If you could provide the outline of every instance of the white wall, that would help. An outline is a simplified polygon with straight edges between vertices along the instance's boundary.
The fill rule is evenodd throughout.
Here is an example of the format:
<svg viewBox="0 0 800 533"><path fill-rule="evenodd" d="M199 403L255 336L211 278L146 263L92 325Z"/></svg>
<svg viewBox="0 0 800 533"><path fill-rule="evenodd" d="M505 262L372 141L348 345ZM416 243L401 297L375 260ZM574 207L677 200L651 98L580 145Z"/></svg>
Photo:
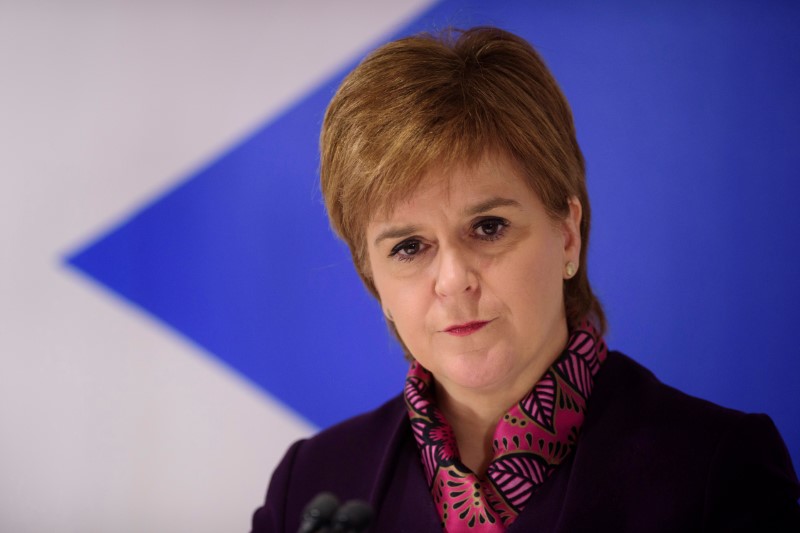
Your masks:
<svg viewBox="0 0 800 533"><path fill-rule="evenodd" d="M170 187L198 165L209 160L427 6L429 1L196 1L0 1L0 427L0 530L19 532L210 532L248 530L251 511L260 503L270 472L289 443L314 429L188 342L62 264L62 256Z"/></svg>

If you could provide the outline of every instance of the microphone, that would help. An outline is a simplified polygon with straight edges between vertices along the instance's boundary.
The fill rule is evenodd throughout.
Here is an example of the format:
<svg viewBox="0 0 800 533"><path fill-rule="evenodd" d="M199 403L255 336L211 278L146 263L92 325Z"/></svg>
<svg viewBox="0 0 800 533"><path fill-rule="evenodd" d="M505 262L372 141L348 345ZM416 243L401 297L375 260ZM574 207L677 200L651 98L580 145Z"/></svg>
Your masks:
<svg viewBox="0 0 800 533"><path fill-rule="evenodd" d="M298 533L312 533L320 530L320 528L331 524L331 520L339 507L339 501L334 495L329 492L322 492L313 498L306 506L303 511L302 520Z"/></svg>
<svg viewBox="0 0 800 533"><path fill-rule="evenodd" d="M364 531L373 519L374 512L367 503L359 500L350 500L340 506L338 498L329 492L322 492L313 498L306 506L303 511L301 524L298 533L360 533Z"/></svg>
<svg viewBox="0 0 800 533"><path fill-rule="evenodd" d="M350 500L342 505L333 517L333 532L342 533L359 533L365 530L372 520L373 516L373 511L367 503L359 500Z"/></svg>

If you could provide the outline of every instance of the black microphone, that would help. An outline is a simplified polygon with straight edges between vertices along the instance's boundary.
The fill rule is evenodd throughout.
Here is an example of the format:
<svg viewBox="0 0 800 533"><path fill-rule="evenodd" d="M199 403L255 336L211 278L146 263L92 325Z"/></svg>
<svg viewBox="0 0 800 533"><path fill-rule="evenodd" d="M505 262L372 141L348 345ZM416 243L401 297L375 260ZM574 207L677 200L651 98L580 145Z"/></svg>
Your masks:
<svg viewBox="0 0 800 533"><path fill-rule="evenodd" d="M342 505L335 514L332 521L333 527L332 531L338 533L359 533L365 530L372 520L373 516L373 511L367 503L359 500L350 500Z"/></svg>
<svg viewBox="0 0 800 533"><path fill-rule="evenodd" d="M302 520L298 533L312 533L320 530L320 528L330 525L331 520L339 507L339 501L334 495L329 492L322 492L313 498L306 506L303 511Z"/></svg>

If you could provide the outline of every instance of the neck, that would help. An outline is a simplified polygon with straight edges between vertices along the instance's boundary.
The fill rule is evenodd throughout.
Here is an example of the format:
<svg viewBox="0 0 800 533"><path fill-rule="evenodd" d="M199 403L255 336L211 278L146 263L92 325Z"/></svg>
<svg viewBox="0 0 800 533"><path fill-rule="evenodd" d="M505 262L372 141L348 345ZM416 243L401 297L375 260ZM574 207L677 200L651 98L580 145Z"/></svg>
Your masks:
<svg viewBox="0 0 800 533"><path fill-rule="evenodd" d="M511 382L488 390L478 390L459 387L437 381L436 387L437 403L453 430L457 444L461 461L479 477L483 477L493 457L493 439L495 430L500 420L509 409L526 395L558 357L566 344L567 334L565 327L563 332L548 349L548 356L535 358L530 365Z"/></svg>
<svg viewBox="0 0 800 533"><path fill-rule="evenodd" d="M509 403L496 404L489 400L483 401L471 401L453 396L443 387L437 386L437 403L453 429L461 460L467 467L480 477L483 477L493 457L492 441L495 429L500 419L508 408L513 404L513 400ZM499 405L506 406L502 408L495 407Z"/></svg>

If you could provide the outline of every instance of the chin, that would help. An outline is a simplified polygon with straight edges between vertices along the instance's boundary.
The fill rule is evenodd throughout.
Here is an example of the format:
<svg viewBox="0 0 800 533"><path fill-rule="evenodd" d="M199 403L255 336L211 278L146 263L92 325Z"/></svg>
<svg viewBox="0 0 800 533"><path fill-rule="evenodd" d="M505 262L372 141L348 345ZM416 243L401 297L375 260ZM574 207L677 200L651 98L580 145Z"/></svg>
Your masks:
<svg viewBox="0 0 800 533"><path fill-rule="evenodd" d="M475 389L490 388L501 384L512 376L513 369L507 353L483 349L479 349L466 352L454 353L448 356L445 364L441 365L447 376L448 381L461 387Z"/></svg>

